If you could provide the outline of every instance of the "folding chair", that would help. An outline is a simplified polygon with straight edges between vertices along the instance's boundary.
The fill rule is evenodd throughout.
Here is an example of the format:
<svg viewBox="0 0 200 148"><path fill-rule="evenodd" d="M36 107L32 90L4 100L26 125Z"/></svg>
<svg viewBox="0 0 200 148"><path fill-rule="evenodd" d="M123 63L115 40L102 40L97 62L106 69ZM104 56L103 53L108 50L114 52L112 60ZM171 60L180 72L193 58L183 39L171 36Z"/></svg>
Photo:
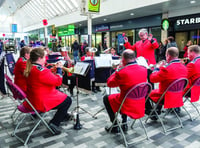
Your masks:
<svg viewBox="0 0 200 148"><path fill-rule="evenodd" d="M176 114L175 108L183 106L183 91L187 85L188 84L188 80L185 78L181 78L172 82L164 92L153 107L152 111L150 113L145 122L145 124L154 112L156 116L157 116L160 121L163 128L165 134L168 131L174 130L181 127L182 129L183 127L183 126L180 118L177 113ZM164 108L167 109L168 109L165 113L163 117L164 118L165 116L171 112L175 112L173 113L176 115L178 122L179 120L180 126L169 128L167 130L163 122L158 114L157 109L158 105L162 102L164 98ZM173 94L176 98L176 100L170 98L169 96ZM152 100L152 105L154 104Z"/></svg>
<svg viewBox="0 0 200 148"><path fill-rule="evenodd" d="M131 126L132 130L134 125L137 119L139 119L140 123L142 126L144 130L146 136L145 139L141 139L141 141L147 139L149 139L146 129L143 123L142 122L141 118L144 117L145 113L145 101L148 97L152 89L152 85L146 82L145 83L141 83L134 86L127 92L118 110L115 114L115 118L109 131L109 133L111 132L112 128L118 126L120 130L120 132L123 137L124 143L126 147L131 144L136 143L134 142L128 142L123 131L121 127L122 124L124 124L124 123L120 123L118 116L121 112L121 110L123 107L124 102L129 100L135 101L134 105L135 106L130 108L132 109L130 109L133 114L125 114L128 116L133 119L135 120L133 122ZM117 123L117 125L113 125L116 123ZM137 142L139 142L138 140Z"/></svg>
<svg viewBox="0 0 200 148"><path fill-rule="evenodd" d="M11 117L13 121L14 122L15 122L14 117L15 112L16 114L17 109L17 105L19 105L19 99L17 99L15 94L11 95L11 93L10 95L8 91L7 94L8 92L8 97L12 97L13 102L14 101L16 107L12 114L11 113ZM12 82L12 79L6 74L4 74L6 81ZM6 86L9 88L9 85ZM17 102L15 101L18 100ZM8 84L7 82L6 84ZM22 97L21 99L23 99ZM13 100L13 99L14 99L15 100ZM17 118L16 117L16 119L17 119Z"/></svg>
<svg viewBox="0 0 200 148"><path fill-rule="evenodd" d="M41 122L43 123L52 134L55 134L44 119L44 118L46 114L47 113L43 113L42 115L39 114L40 112L36 110L30 102L26 97L26 94L15 84L12 81L6 80L6 83L15 98L21 100L27 101L27 102L30 106L33 109L31 110L30 110L24 107L23 103L19 105L17 107L20 112L24 114L24 116L19 121L16 126L12 135L16 137L19 140L25 144L23 145L27 145L29 139L33 132L34 132ZM35 121L35 125L34 126L28 135L25 140L24 140L17 135L18 129L21 124L25 121L26 117L31 116L31 118L33 114L38 115L36 116L40 119L36 120L33 121Z"/></svg>
<svg viewBox="0 0 200 148"><path fill-rule="evenodd" d="M185 92L183 97L185 98L184 103L187 101L189 101L191 104L196 110L199 115L199 116L197 116L193 118L192 117L191 115L183 105L183 108L189 116L191 120L192 121L198 117L200 116L200 112L199 111L196 105L195 106L195 102L199 101L200 93L200 77L196 79L193 83L191 87ZM191 95L191 97L188 97L187 94L190 93Z"/></svg>

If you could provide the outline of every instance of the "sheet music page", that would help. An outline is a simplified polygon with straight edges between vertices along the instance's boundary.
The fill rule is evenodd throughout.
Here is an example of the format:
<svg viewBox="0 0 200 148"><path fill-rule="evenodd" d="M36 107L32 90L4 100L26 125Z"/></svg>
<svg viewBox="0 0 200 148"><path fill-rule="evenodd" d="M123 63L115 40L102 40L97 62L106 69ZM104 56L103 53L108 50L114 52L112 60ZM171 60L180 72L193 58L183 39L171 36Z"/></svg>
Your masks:
<svg viewBox="0 0 200 148"><path fill-rule="evenodd" d="M116 66L120 64L121 60L113 60L111 61L112 65L112 66Z"/></svg>
<svg viewBox="0 0 200 148"><path fill-rule="evenodd" d="M102 68L111 67L111 59L103 57L96 57L94 58L95 62L95 67L98 68Z"/></svg>
<svg viewBox="0 0 200 148"><path fill-rule="evenodd" d="M141 56L136 59L136 60L139 66L140 65L146 67L148 70L149 67L145 58Z"/></svg>
<svg viewBox="0 0 200 148"><path fill-rule="evenodd" d="M110 54L100 54L100 58L101 57L112 60L112 55Z"/></svg>
<svg viewBox="0 0 200 148"><path fill-rule="evenodd" d="M109 88L111 87L105 87L106 93L107 95L120 93L120 91L119 87Z"/></svg>
<svg viewBox="0 0 200 148"><path fill-rule="evenodd" d="M89 66L89 63L79 62L78 61L74 67L74 73L80 75L86 75L87 70Z"/></svg>

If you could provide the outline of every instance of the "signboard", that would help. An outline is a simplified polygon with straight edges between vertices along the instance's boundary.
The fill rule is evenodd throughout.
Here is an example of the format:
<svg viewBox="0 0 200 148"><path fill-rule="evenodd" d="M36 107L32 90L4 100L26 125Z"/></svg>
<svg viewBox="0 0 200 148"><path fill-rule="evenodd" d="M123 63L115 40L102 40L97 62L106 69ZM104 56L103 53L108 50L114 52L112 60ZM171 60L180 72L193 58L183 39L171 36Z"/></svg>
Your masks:
<svg viewBox="0 0 200 148"><path fill-rule="evenodd" d="M58 28L58 36L61 36L74 35L75 33L74 29L75 31L75 26L73 25L69 25L66 27Z"/></svg>
<svg viewBox="0 0 200 148"><path fill-rule="evenodd" d="M108 24L105 24L101 25L97 25L95 28L95 32L107 31L110 30L110 26Z"/></svg>
<svg viewBox="0 0 200 148"><path fill-rule="evenodd" d="M56 30L55 25L52 25L52 36L56 36Z"/></svg>
<svg viewBox="0 0 200 148"><path fill-rule="evenodd" d="M169 20L165 18L166 19L162 19L161 26L162 29L166 31L168 30L170 25Z"/></svg>
<svg viewBox="0 0 200 148"><path fill-rule="evenodd" d="M99 12L100 10L100 0L88 0L88 11L93 12Z"/></svg>
<svg viewBox="0 0 200 148"><path fill-rule="evenodd" d="M17 24L12 24L11 27L11 32L16 33L17 31Z"/></svg>

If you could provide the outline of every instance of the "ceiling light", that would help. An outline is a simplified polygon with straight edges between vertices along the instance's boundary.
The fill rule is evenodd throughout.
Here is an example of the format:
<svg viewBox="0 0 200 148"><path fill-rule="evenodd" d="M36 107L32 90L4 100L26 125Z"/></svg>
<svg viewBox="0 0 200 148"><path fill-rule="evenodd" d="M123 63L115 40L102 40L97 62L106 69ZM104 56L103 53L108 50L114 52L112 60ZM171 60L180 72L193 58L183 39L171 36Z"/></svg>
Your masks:
<svg viewBox="0 0 200 148"><path fill-rule="evenodd" d="M133 14L135 13L130 13L131 16L135 15Z"/></svg>
<svg viewBox="0 0 200 148"><path fill-rule="evenodd" d="M104 19L104 21L107 21L107 19Z"/></svg>
<svg viewBox="0 0 200 148"><path fill-rule="evenodd" d="M193 0L189 2L192 4L197 3L195 2L197 1Z"/></svg>

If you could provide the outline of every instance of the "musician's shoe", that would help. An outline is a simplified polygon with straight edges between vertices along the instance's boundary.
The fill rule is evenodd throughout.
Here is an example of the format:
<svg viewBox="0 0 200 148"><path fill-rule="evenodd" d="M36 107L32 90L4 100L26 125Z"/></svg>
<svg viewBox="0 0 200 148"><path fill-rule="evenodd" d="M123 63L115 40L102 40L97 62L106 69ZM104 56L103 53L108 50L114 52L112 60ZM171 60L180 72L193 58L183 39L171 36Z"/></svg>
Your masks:
<svg viewBox="0 0 200 148"><path fill-rule="evenodd" d="M152 114L150 118L151 120L155 121L159 118L154 114Z"/></svg>
<svg viewBox="0 0 200 148"><path fill-rule="evenodd" d="M111 131L111 133L119 133L120 129L119 131L119 127L113 127ZM105 129L108 133L111 127L106 126Z"/></svg>
<svg viewBox="0 0 200 148"><path fill-rule="evenodd" d="M52 123L50 123L49 126L55 134L56 135L62 134L61 133L61 129L59 127Z"/></svg>
<svg viewBox="0 0 200 148"><path fill-rule="evenodd" d="M101 92L100 87L98 86L96 86L96 90L99 92Z"/></svg>
<svg viewBox="0 0 200 148"><path fill-rule="evenodd" d="M127 132L128 130L128 125L127 124L123 124L121 127L124 132Z"/></svg>
<svg viewBox="0 0 200 148"><path fill-rule="evenodd" d="M92 89L92 92L97 93L97 90L96 89Z"/></svg>
<svg viewBox="0 0 200 148"><path fill-rule="evenodd" d="M72 120L74 117L72 114L67 113L67 114L64 119L63 122Z"/></svg>
<svg viewBox="0 0 200 148"><path fill-rule="evenodd" d="M178 106L176 109L175 107L175 112L178 114L180 114L181 110L180 106L179 108Z"/></svg>

